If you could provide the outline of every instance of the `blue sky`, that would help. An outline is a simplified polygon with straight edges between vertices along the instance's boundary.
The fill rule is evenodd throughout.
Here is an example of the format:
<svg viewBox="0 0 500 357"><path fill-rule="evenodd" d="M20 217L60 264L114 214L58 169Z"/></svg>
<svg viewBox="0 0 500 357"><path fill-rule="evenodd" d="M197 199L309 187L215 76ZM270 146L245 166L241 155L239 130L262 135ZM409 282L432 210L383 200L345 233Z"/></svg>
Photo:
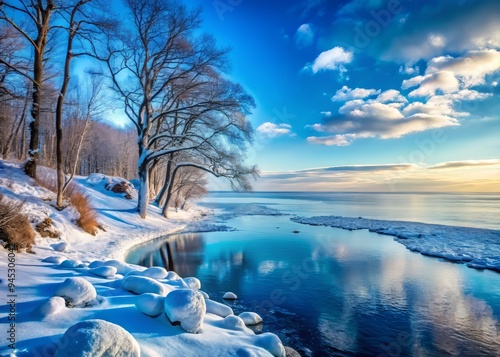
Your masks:
<svg viewBox="0 0 500 357"><path fill-rule="evenodd" d="M500 191L500 128L499 105L500 84L500 2L496 0L453 0L414 1L410 0L290 1L237 0L198 0L191 3L203 6L204 29L213 34L221 45L232 47L233 79L243 84L256 100L257 107L251 118L257 132L256 144L250 154L250 160L258 164L264 175L255 188L265 190L425 191Z"/></svg>

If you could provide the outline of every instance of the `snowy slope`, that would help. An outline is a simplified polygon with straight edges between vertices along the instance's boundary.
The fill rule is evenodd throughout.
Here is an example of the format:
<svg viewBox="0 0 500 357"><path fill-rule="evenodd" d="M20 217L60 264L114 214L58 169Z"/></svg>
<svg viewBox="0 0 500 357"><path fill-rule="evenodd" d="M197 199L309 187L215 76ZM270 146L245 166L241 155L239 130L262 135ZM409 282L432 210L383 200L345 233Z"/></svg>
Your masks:
<svg viewBox="0 0 500 357"><path fill-rule="evenodd" d="M98 214L98 221L107 231L100 231L95 237L85 233L74 222L78 215L70 206L61 212L54 208L54 194L36 184L23 173L18 163L0 161L0 193L12 198L26 200L23 211L34 225L48 217L53 220L55 229L62 233L60 239L36 237L35 254L17 253L15 259L15 320L10 322L7 315L10 309L7 273L8 251L0 248L1 293L0 308L0 324L7 328L11 322L15 322L16 350L11 349L5 343L0 344L0 356L53 356L64 341L64 334L72 326L82 321L93 320L104 320L122 327L140 344L141 356L284 356L284 350L278 338L273 334L255 335L250 329L233 326L220 316L200 310L195 312L201 314L202 324L197 334L187 332L179 325L172 326L165 313L152 317L140 312L137 306L144 310L145 301L129 290L142 292L167 294L180 289L192 288L197 289L196 279L182 279L173 274L168 274L175 280L145 277L141 275L144 268L126 264L121 261L129 248L136 244L190 227L200 230L220 228L201 219L207 213L200 208L194 208L187 212L171 212L168 220L162 217L158 208L150 207L147 220L141 219L135 211L136 199L126 200L123 194L115 194L105 189L107 182L122 180L101 175L75 178L76 182L90 195L92 204ZM177 309L191 309L189 301L172 304ZM127 272L143 279L132 279L127 283L123 283ZM67 244L66 252L57 252L60 246L61 241ZM87 325L104 326L99 321ZM4 342L7 329L0 334ZM101 331L95 331L97 339Z"/></svg>
<svg viewBox="0 0 500 357"><path fill-rule="evenodd" d="M500 231L476 228L459 227L411 222L394 221L334 216L320 216L318 217L292 217L291 220L298 223L313 225L320 225L352 230L364 229L381 234L394 236L396 241L404 245L409 249L427 255L446 259L457 262L465 262L467 266L475 268L496 270L500 272Z"/></svg>

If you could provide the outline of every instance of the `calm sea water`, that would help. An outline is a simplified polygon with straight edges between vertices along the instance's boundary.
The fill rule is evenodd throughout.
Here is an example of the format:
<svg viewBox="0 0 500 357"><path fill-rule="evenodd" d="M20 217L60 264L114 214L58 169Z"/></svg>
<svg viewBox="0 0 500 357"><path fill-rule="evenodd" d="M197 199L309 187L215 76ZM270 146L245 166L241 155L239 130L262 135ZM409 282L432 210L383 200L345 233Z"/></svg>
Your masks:
<svg viewBox="0 0 500 357"><path fill-rule="evenodd" d="M498 356L500 352L500 274L489 271L478 271L464 266L412 253L391 238L366 231L347 231L333 228L302 225L290 221L290 216L239 216L228 220L226 224L239 229L234 232L217 232L194 234L181 234L169 237L176 271L182 276L196 276L202 281L202 288L220 302L225 291L233 291L239 296L239 300L229 304L237 314L246 311L256 311L264 317L264 323L256 328L256 332L271 331L279 335L283 342L310 356ZM306 193L262 193L239 195L217 192L205 200L204 205L215 208L236 209L250 204L272 207L290 214L358 216L493 228L498 228L499 195L487 195L330 194ZM163 265L159 249L165 247L165 238L135 248L129 255L128 262L146 265Z"/></svg>

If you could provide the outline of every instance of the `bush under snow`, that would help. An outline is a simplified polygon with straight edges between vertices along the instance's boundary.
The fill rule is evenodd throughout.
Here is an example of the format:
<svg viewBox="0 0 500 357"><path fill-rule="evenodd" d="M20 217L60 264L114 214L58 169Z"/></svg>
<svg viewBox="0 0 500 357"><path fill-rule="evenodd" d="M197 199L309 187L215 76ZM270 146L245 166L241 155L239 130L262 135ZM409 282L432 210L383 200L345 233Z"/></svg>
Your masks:
<svg viewBox="0 0 500 357"><path fill-rule="evenodd" d="M94 287L90 282L85 279L81 277L70 277L65 280L59 287L53 295L63 297L68 304L75 307L83 307L89 304L95 300L97 296L96 291Z"/></svg>
<svg viewBox="0 0 500 357"><path fill-rule="evenodd" d="M62 337L59 347L54 357L73 357L77 356L88 357L140 357L140 348L138 343L131 334L120 326L103 320L87 320L76 324L69 328Z"/></svg>
<svg viewBox="0 0 500 357"><path fill-rule="evenodd" d="M206 305L205 300L199 292L189 289L180 289L170 292L166 297L164 306L166 315L172 323L176 322L180 322L181 327L185 330L192 333L197 333L201 327L206 313Z"/></svg>

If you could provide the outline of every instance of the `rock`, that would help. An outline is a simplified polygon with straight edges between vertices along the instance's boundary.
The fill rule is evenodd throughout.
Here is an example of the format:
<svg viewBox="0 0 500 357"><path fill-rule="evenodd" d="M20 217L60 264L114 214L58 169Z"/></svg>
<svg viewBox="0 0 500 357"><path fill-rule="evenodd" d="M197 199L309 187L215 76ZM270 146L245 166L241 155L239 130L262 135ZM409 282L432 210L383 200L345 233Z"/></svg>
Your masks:
<svg viewBox="0 0 500 357"><path fill-rule="evenodd" d="M239 316L244 321L247 326L255 325L260 323L262 322L262 318L257 313L251 312L244 312L237 316Z"/></svg>
<svg viewBox="0 0 500 357"><path fill-rule="evenodd" d="M156 267L151 267L139 273L138 275L149 277L155 279L164 279L168 275L168 271L164 268L162 267L158 267L154 266Z"/></svg>
<svg viewBox="0 0 500 357"><path fill-rule="evenodd" d="M74 357L78 356L83 357L140 357L140 348L138 343L131 334L120 326L103 320L87 320L76 324L69 328L64 334L54 357Z"/></svg>
<svg viewBox="0 0 500 357"><path fill-rule="evenodd" d="M147 293L138 296L135 303L136 306L139 311L149 316L155 317L164 312L164 305L165 297L161 295L149 293Z"/></svg>
<svg viewBox="0 0 500 357"><path fill-rule="evenodd" d="M66 306L80 307L84 307L90 304L96 299L97 295L96 291L94 287L90 282L85 279L81 277L70 277L65 280L59 287L53 295L63 297L66 302Z"/></svg>
<svg viewBox="0 0 500 357"><path fill-rule="evenodd" d="M189 289L180 289L170 292L166 297L164 306L166 315L172 323L179 322L182 328L188 332L197 333L202 326L205 314L206 314L206 305L205 300L201 294L197 291Z"/></svg>
<svg viewBox="0 0 500 357"><path fill-rule="evenodd" d="M286 355L286 357L301 357L301 356L297 351L290 347L286 346L284 346Z"/></svg>
<svg viewBox="0 0 500 357"><path fill-rule="evenodd" d="M223 297L223 299L230 300L236 300L238 299L237 295L232 292L226 292Z"/></svg>

